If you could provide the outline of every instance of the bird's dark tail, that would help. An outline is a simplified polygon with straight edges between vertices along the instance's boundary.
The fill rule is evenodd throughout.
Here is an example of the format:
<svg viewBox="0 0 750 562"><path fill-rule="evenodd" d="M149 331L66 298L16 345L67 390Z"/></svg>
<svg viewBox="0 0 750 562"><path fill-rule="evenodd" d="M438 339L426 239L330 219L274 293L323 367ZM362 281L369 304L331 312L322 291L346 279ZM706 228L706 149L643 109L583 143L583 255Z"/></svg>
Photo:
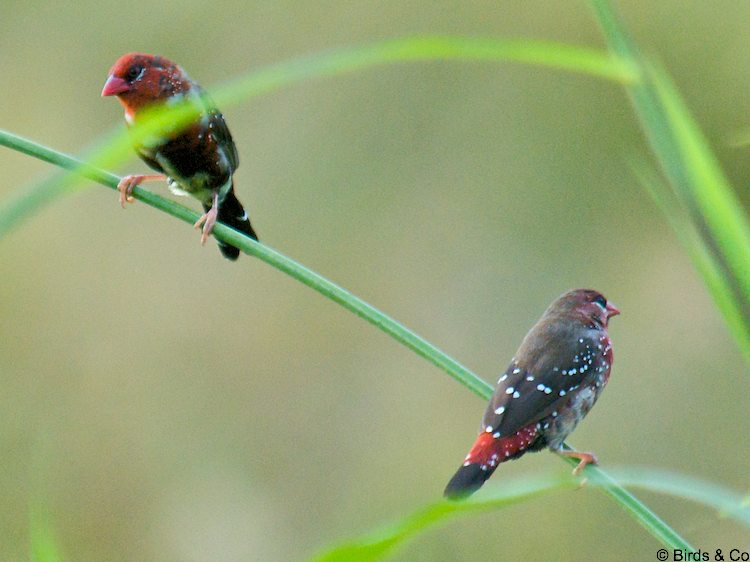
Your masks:
<svg viewBox="0 0 750 562"><path fill-rule="evenodd" d="M545 442L539 439L539 424L535 422L521 428L515 433L506 437L500 437L500 433L492 433L492 427L487 427L479 435L462 465L447 485L443 495L450 499L460 499L476 492L493 473L499 464L520 457L528 451L536 451L545 446Z"/></svg>
<svg viewBox="0 0 750 562"><path fill-rule="evenodd" d="M248 215L234 193L233 187L220 204L218 212L217 220L234 229L249 236L253 239L258 240L257 236L250 222ZM225 243L221 241L217 241L221 252L226 259L235 260L239 257L240 250L233 246ZM206 212L211 208L204 205Z"/></svg>
<svg viewBox="0 0 750 562"><path fill-rule="evenodd" d="M464 463L458 470L449 482L444 492L444 496L450 499L460 499L468 496L477 491L492 474L499 463L506 459L502 458L503 439L494 438L491 433L481 432L469 453L466 457Z"/></svg>
<svg viewBox="0 0 750 562"><path fill-rule="evenodd" d="M469 496L478 490L497 468L477 463L470 463L461 466L446 486L444 493L445 497L451 500L458 500Z"/></svg>

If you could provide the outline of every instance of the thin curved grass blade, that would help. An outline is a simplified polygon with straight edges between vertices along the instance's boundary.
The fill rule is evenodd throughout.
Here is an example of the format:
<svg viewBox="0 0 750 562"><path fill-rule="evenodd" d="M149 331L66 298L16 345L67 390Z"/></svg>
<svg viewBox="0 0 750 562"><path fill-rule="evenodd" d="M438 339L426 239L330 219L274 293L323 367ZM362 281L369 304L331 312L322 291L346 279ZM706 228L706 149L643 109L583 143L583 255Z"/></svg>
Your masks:
<svg viewBox="0 0 750 562"><path fill-rule="evenodd" d="M29 524L30 557L33 562L62 562L63 560L58 547L56 538L46 512L38 506L33 506L30 511Z"/></svg>
<svg viewBox="0 0 750 562"><path fill-rule="evenodd" d="M649 193L664 215L693 262L733 334L744 355L750 358L750 332L740 309L732 295L732 288L720 266L693 223L675 198L670 189L650 166L643 161L632 162L631 167L639 181Z"/></svg>
<svg viewBox="0 0 750 562"><path fill-rule="evenodd" d="M578 484L569 476L549 476L529 477L499 486L489 486L478 500L477 496L462 502L453 502L442 500L428 505L387 526L329 549L312 558L310 562L368 562L379 560L391 553L395 548L416 535L437 525L444 524L460 516L500 509L564 487L573 488Z"/></svg>
<svg viewBox="0 0 750 562"><path fill-rule="evenodd" d="M496 486L489 485L479 494L463 502L440 501L429 505L387 526L324 551L310 560L316 562L371 562L382 559L403 543L421 533L460 517L482 512L498 510L554 491L575 489L580 486L580 481L568 475L526 477ZM682 498L716 510L718 516L730 518L750 527L750 507L744 504L741 495L716 484L674 472L641 468L624 468L611 470L606 478L595 475L590 475L585 488L607 486L609 477L614 478L623 485ZM688 545L679 542L666 545L676 549L695 550Z"/></svg>
<svg viewBox="0 0 750 562"><path fill-rule="evenodd" d="M674 209L671 200L668 219L675 227L674 216L683 215L691 222L690 238L696 235L701 239L701 249L692 251L696 265L746 359L750 362L750 223L703 134L669 76L660 66L641 55L606 0L590 0L612 52L630 61L640 69L641 80L625 84L638 118L651 148L670 186L673 199L682 209ZM679 232L687 243L694 244Z"/></svg>

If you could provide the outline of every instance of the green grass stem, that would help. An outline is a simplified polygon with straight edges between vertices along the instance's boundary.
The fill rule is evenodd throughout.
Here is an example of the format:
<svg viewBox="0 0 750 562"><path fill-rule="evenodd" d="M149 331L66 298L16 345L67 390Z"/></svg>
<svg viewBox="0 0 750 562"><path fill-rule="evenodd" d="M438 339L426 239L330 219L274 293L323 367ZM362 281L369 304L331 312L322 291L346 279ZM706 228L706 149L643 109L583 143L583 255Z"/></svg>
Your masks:
<svg viewBox="0 0 750 562"><path fill-rule="evenodd" d="M337 303L380 329L442 370L483 399L489 401L493 387L454 359L390 317L351 293L284 255L217 222L214 232L216 238L240 248L246 254L257 257ZM639 500L598 467L588 466L585 473L601 479L603 490L660 542L673 548L692 548L682 537ZM0 129L0 144L74 172L115 190L120 178L113 174L97 169L74 158ZM135 198L189 224L195 223L200 214L138 186L134 192ZM0 232L2 231L3 217L0 213Z"/></svg>

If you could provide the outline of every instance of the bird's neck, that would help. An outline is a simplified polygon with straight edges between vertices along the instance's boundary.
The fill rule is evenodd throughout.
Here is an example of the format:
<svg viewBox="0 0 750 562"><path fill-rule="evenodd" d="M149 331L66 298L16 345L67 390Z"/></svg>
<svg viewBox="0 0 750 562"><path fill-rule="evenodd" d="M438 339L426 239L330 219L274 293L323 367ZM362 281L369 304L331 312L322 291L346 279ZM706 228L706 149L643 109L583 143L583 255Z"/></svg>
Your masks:
<svg viewBox="0 0 750 562"><path fill-rule="evenodd" d="M128 125L133 125L135 121L135 112L129 108L125 108L124 117Z"/></svg>
<svg viewBox="0 0 750 562"><path fill-rule="evenodd" d="M137 112L139 108L129 100L123 98L118 96L118 100L122 106L124 110L124 116L126 121L128 125L132 125L135 121Z"/></svg>

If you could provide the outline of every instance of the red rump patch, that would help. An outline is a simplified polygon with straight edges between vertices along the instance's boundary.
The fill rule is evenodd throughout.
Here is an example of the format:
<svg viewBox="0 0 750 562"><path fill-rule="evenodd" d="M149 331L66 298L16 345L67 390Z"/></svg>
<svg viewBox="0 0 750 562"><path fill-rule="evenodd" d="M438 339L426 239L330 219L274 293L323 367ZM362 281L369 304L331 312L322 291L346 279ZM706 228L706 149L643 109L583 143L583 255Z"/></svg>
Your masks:
<svg viewBox="0 0 750 562"><path fill-rule="evenodd" d="M492 468L524 451L537 437L539 427L537 422L524 427L512 436L504 437L494 437L492 433L486 431L480 434L466 458L464 464L479 464L485 470Z"/></svg>

